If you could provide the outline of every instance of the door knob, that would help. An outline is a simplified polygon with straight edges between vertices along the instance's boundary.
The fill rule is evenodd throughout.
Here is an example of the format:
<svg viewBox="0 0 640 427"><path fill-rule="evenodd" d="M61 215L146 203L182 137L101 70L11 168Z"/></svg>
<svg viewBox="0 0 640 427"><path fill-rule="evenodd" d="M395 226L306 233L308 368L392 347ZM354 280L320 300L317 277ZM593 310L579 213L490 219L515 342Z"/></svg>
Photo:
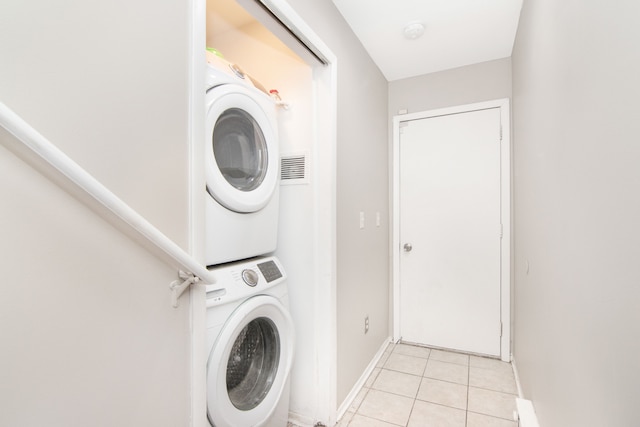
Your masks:
<svg viewBox="0 0 640 427"><path fill-rule="evenodd" d="M403 247L404 251L407 252L411 252L412 249L412 245L409 243L405 243Z"/></svg>

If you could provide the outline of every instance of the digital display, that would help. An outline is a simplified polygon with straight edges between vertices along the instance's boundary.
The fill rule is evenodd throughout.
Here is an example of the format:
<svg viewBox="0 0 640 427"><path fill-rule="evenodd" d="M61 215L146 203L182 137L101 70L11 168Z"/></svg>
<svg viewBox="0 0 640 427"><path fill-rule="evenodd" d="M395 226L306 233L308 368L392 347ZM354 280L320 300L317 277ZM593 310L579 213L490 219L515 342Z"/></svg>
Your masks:
<svg viewBox="0 0 640 427"><path fill-rule="evenodd" d="M282 273L277 266L274 261L269 261L267 262L261 263L257 265L264 277L267 282L270 282L277 279L282 277Z"/></svg>

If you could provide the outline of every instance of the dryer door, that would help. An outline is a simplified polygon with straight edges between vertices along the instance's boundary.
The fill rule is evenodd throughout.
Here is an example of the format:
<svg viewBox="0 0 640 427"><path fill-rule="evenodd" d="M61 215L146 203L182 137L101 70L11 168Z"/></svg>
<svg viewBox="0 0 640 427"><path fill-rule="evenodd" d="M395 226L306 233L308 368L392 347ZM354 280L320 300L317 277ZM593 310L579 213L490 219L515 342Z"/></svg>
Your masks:
<svg viewBox="0 0 640 427"><path fill-rule="evenodd" d="M268 203L277 186L279 169L279 143L277 133L277 121L274 103L261 93L254 93L249 89L238 85L228 84L211 88L206 94L207 124L206 134L207 138L205 159L207 190L220 204L235 212L248 213L260 210Z"/></svg>
<svg viewBox="0 0 640 427"><path fill-rule="evenodd" d="M287 382L293 358L294 337L292 320L286 309L275 297L261 295L250 298L236 309L224 325L210 353L207 368L207 409L209 421L217 427L259 426L271 417L279 403Z"/></svg>

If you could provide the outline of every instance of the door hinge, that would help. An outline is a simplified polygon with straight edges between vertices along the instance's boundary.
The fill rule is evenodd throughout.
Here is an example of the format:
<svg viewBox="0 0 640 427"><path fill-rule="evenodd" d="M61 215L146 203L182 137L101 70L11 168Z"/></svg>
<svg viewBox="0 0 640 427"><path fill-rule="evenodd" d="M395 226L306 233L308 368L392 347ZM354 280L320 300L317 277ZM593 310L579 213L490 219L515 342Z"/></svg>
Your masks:
<svg viewBox="0 0 640 427"><path fill-rule="evenodd" d="M500 322L500 334L499 334L501 338L503 335L503 324L504 323Z"/></svg>
<svg viewBox="0 0 640 427"><path fill-rule="evenodd" d="M503 138L503 128L501 124L500 126L500 142L502 142Z"/></svg>
<svg viewBox="0 0 640 427"><path fill-rule="evenodd" d="M500 223L500 239L504 238L503 237L503 225L504 224Z"/></svg>

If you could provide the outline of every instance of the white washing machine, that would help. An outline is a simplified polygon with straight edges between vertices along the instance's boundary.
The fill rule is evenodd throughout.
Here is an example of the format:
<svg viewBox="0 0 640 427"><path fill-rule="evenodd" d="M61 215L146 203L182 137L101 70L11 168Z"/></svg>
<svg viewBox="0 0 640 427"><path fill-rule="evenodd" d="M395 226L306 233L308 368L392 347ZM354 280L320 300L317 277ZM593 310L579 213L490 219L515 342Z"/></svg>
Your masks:
<svg viewBox="0 0 640 427"><path fill-rule="evenodd" d="M213 269L218 279L218 284L207 286L207 414L210 425L217 427L286 427L289 407L289 375L292 365L294 349L294 327L288 308L288 295L285 272L277 257L262 257L228 264Z"/></svg>
<svg viewBox="0 0 640 427"><path fill-rule="evenodd" d="M260 84L236 66L207 51L206 133L205 172L206 181L205 222L205 263L210 266L266 254L275 250L277 245L279 198L279 145L277 123L277 103L263 91Z"/></svg>

